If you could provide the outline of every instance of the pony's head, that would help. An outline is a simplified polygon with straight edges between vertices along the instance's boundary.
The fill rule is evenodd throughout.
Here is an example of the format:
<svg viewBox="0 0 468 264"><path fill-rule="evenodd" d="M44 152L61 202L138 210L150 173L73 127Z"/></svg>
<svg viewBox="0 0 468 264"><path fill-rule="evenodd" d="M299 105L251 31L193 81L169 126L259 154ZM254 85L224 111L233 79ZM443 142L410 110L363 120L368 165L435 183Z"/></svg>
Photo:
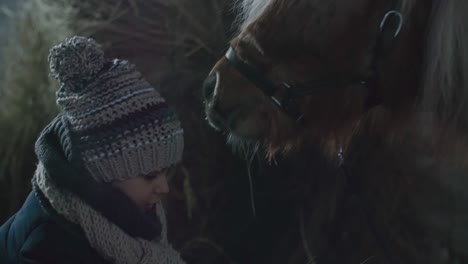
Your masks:
<svg viewBox="0 0 468 264"><path fill-rule="evenodd" d="M241 13L239 33L231 42L227 53L213 68L204 85L207 118L213 127L229 132L239 139L262 141L271 155L296 148L305 142L323 142L332 152L339 146L345 146L361 122L370 116L374 118L388 118L388 123L405 117L408 113L421 110L421 106L427 106L426 110L437 112L441 118L457 123L468 122L468 94L464 72L468 67L467 25L464 13L468 4L463 0L432 1L422 0L358 0L354 1L334 0L246 0L239 3ZM377 112L386 114L382 115L369 114Z"/></svg>

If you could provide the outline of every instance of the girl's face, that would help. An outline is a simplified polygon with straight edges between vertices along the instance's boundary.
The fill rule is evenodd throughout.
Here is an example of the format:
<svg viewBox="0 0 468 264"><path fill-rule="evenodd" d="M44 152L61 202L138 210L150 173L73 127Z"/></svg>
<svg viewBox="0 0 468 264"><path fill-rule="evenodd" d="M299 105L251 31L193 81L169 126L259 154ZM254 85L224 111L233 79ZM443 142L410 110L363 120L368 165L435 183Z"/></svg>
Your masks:
<svg viewBox="0 0 468 264"><path fill-rule="evenodd" d="M171 169L167 169L162 171L121 181L115 181L111 184L125 193L140 209L146 213L152 210L157 202L159 202L163 196L169 192L169 188L168 184L167 179L169 173L173 173Z"/></svg>

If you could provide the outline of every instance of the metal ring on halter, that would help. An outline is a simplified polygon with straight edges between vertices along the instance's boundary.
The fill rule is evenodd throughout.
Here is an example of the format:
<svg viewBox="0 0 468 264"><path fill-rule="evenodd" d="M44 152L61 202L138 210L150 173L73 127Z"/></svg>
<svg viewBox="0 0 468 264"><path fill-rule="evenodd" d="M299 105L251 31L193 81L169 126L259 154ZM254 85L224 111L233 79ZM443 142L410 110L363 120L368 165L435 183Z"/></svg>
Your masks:
<svg viewBox="0 0 468 264"><path fill-rule="evenodd" d="M394 37L397 37L399 34L401 30L403 22L403 16L400 12L395 10L390 10L392 11L387 12L382 20L380 24L380 30L382 31L389 16L394 15L398 17L399 19L398 27L397 28L394 34Z"/></svg>

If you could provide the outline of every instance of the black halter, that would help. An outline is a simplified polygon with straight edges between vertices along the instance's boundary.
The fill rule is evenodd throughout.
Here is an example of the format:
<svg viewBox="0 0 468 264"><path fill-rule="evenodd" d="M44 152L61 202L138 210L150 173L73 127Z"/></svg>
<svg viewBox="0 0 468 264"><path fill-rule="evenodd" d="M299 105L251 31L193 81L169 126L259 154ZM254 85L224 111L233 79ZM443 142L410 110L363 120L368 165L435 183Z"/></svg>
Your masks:
<svg viewBox="0 0 468 264"><path fill-rule="evenodd" d="M225 54L226 58L234 68L268 96L274 104L281 108L285 113L298 123L302 122L304 116L299 109L295 99L304 96L318 93L319 92L346 86L354 85L364 86L368 91L365 105L366 111L373 107L381 104L382 100L378 95L376 88L376 83L378 79L378 71L377 71L379 59L387 54L395 39L399 35L403 21L403 17L400 12L393 9L385 14L379 26L380 32L376 41L374 54L371 66L372 70L371 76L366 78L360 78L342 81L336 80L327 80L310 82L303 85L292 85L284 81L279 85L274 83L263 75L254 67L243 61L238 55L234 48L230 47ZM286 95L280 98L274 95L280 90L286 91ZM396 0L392 7L396 6Z"/></svg>

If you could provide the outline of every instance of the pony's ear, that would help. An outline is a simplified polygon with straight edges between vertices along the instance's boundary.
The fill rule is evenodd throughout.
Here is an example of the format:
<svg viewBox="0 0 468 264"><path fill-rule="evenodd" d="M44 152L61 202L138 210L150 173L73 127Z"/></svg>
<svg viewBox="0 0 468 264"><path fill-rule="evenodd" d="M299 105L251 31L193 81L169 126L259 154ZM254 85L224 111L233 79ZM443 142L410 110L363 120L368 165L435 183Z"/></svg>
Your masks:
<svg viewBox="0 0 468 264"><path fill-rule="evenodd" d="M464 128L468 128L468 79L467 75L468 71L468 16L465 15L468 8L468 1L458 0L449 0L445 1L435 1L432 8L432 14L429 22L429 26L425 59L425 70L423 94L423 106L427 109L438 112L442 120Z"/></svg>

